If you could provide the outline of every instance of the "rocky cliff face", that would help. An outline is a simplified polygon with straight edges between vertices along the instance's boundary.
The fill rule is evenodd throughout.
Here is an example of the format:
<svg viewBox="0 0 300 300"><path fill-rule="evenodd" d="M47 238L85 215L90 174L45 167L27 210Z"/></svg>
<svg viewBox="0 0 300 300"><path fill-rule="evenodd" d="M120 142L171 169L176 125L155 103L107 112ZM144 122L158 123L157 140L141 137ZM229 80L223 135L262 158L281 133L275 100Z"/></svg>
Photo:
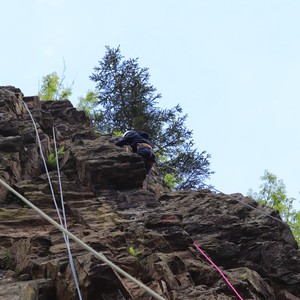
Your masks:
<svg viewBox="0 0 300 300"><path fill-rule="evenodd" d="M261 206L240 194L227 195L214 193L208 190L171 192L163 188L155 169L147 177L140 157L123 148L114 146L115 137L98 135L83 112L77 111L69 101L42 102L36 97L24 97L21 91L13 87L0 87L0 177L50 216L57 220L55 210L32 122L24 106L25 101L35 118L45 158L49 156L53 148L53 125L55 130L58 147L64 147L64 153L60 156L61 176L69 231L133 276L167 299L238 299L218 273L193 246L194 242L202 248L223 271L243 299L300 299L300 254L296 243L288 227L243 204L245 203L258 208L275 217L279 217L272 209ZM26 206L1 186L0 191L0 299L53 300L73 300L78 299L62 234L30 208ZM83 299L94 300L154 299L129 280L124 278L72 241L71 246ZM52 170L50 174L57 200L59 198L59 184L56 170ZM130 247L135 250L131 254Z"/></svg>

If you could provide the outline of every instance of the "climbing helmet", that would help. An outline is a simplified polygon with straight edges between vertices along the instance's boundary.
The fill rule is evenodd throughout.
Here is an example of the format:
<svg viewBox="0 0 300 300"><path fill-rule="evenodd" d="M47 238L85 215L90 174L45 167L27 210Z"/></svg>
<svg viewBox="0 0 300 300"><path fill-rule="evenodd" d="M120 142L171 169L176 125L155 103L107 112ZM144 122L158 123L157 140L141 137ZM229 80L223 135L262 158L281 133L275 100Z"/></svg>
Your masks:
<svg viewBox="0 0 300 300"><path fill-rule="evenodd" d="M124 137L129 134L129 133L133 131L134 130L130 130L126 131L123 135L123 137Z"/></svg>

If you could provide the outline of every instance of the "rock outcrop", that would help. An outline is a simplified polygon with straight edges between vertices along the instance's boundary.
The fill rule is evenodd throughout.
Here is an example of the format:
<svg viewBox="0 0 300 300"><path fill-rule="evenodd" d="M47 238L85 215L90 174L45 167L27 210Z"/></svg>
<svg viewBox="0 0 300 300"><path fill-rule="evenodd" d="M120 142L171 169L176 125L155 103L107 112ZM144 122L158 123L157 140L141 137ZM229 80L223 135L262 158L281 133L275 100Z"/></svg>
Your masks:
<svg viewBox="0 0 300 300"><path fill-rule="evenodd" d="M33 124L24 104L28 106L35 120L44 156L48 158L54 147L53 126L58 147L64 150L59 159L68 230L97 251L103 253L107 258L165 298L170 300L207 299L238 299L220 275L204 258L193 245L198 245L222 270L243 299L274 299L287 300L300 299L300 252L288 226L264 215L250 206L257 208L276 218L281 218L272 208L264 207L240 194L227 195L214 193L209 190L171 192L164 188L155 169L147 176L141 158L127 149L114 146L115 136L97 134L91 122L82 111L77 111L68 100L41 102L38 97L24 97L20 90L10 86L0 87L0 177L34 204L57 221L57 216ZM0 185L0 299L53 300L74 300L78 298L62 233ZM140 288L91 255L79 245L71 241L71 248L83 299L89 300L126 299L149 300L153 298ZM60 202L58 172L49 164L50 176L56 198Z"/></svg>

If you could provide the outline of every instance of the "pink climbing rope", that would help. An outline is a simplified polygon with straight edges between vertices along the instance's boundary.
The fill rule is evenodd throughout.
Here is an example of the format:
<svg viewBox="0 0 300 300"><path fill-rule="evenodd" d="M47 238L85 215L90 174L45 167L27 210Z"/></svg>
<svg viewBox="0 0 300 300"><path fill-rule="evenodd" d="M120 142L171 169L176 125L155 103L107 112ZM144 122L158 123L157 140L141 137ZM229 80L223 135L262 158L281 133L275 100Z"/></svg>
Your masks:
<svg viewBox="0 0 300 300"><path fill-rule="evenodd" d="M240 300L244 300L243 299L235 289L226 277L219 267L204 253L197 244L194 243L194 247L208 260L221 275L224 279L228 285L235 293Z"/></svg>

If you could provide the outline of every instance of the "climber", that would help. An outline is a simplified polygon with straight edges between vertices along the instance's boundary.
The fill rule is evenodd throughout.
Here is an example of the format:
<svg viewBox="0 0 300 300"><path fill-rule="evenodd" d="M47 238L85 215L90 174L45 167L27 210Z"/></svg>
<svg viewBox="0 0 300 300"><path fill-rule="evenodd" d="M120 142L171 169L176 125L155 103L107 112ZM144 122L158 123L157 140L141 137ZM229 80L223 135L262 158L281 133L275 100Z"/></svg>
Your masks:
<svg viewBox="0 0 300 300"><path fill-rule="evenodd" d="M124 133L122 138L114 144L121 147L125 145L130 145L132 149L133 152L139 154L143 159L147 173L147 175L150 171L152 167L155 162L155 155L153 151L153 148L150 141L149 136L147 133L140 131L129 130Z"/></svg>

